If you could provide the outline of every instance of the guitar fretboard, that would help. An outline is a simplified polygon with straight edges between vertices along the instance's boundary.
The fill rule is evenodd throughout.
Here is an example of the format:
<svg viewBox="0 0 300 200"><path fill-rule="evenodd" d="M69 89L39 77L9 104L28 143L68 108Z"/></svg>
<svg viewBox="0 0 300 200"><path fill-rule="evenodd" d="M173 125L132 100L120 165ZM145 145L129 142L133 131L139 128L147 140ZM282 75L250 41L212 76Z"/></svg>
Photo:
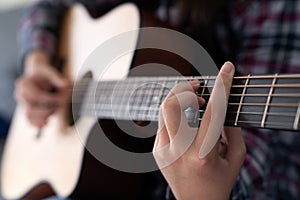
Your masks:
<svg viewBox="0 0 300 200"><path fill-rule="evenodd" d="M292 75L279 75L278 74L265 76L246 76L234 77L229 99L226 119L225 124L230 126L253 127L292 130L299 130L300 112L300 75L296 74ZM197 93L208 101L215 82L215 77L133 77L124 80L116 81L106 81L98 82L90 81L87 90L81 89L80 95L84 94L84 98L81 107L81 114L90 115L95 115L99 118L125 120L152 121L157 121L159 114L159 108L169 92L176 84L197 78L200 82L200 86ZM189 122L194 123L200 121L204 112L205 106L197 111L187 108L186 113Z"/></svg>

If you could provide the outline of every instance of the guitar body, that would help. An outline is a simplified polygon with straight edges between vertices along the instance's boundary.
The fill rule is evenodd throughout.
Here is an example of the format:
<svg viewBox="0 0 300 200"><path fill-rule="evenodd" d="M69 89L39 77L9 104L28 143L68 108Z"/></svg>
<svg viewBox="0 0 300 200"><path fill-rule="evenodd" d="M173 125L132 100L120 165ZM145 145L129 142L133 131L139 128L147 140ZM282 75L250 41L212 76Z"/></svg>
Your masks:
<svg viewBox="0 0 300 200"><path fill-rule="evenodd" d="M38 130L30 124L21 105L19 105L16 110L3 156L1 172L1 192L5 199L14 199L26 197L39 199L49 195L38 190L44 188L61 197L73 196L77 199L85 198L126 199L140 199L146 196L154 198L141 189L152 183L150 181L155 175L150 173L136 174L117 171L103 164L94 158L85 148L89 140L95 140L93 135L97 135L97 117L81 116L76 122L76 126L68 124L69 107L67 105L54 115L50 117L48 124L41 131L41 135L37 136ZM126 78L131 65L134 53L129 53L117 62L113 64L108 71L100 65L81 68L84 62L94 49L114 35L139 28L141 23L139 10L133 4L125 4L116 8L99 19L92 19L83 7L79 5L74 6L66 17L65 24L61 40L60 54L66 59L63 74L73 80L77 80L86 73L91 72L93 79L100 78L105 80ZM112 121L108 120L101 122L104 130L120 144L129 144L133 138L127 139L122 136L122 132L115 127ZM137 142L136 148L141 147L142 151L152 151L153 137L144 143ZM135 48L137 44L139 35L137 34L132 40L130 48ZM108 29L102 27L109 27Z"/></svg>

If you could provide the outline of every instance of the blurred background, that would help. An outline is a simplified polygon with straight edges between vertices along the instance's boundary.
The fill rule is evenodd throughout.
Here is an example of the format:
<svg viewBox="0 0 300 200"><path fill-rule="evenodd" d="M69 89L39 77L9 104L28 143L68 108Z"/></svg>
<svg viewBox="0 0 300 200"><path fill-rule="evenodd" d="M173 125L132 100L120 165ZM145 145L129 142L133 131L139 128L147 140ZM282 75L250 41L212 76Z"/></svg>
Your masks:
<svg viewBox="0 0 300 200"><path fill-rule="evenodd" d="M10 0L1 0L0 3L0 9L1 11L4 10L14 9L18 7L21 7L33 1L34 0L12 0L14 1Z"/></svg>
<svg viewBox="0 0 300 200"><path fill-rule="evenodd" d="M13 96L14 82L21 72L20 59L19 60L17 41L17 35L18 27L20 22L20 18L26 5L34 1L35 0L0 0L0 62L0 126L0 137L5 138L14 110L15 106L15 102Z"/></svg>

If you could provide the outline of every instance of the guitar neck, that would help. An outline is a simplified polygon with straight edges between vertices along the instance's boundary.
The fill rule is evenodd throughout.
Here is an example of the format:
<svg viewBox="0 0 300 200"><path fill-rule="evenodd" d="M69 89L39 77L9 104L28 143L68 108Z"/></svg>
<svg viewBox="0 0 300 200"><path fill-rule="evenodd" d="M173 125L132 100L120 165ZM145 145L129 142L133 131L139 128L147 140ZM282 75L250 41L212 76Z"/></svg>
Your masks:
<svg viewBox="0 0 300 200"><path fill-rule="evenodd" d="M300 74L284 75L276 75L254 76L244 76L234 77L229 99L225 125L232 126L266 128L292 130L299 130L300 108ZM88 90L84 93L84 97L80 113L86 115L95 115L99 118L125 120L154 121L158 120L160 106L173 86L181 82L197 78L200 82L200 87L197 93L208 101L215 82L215 77L133 77L124 80L116 81L89 82ZM204 112L205 106L196 111L189 108L185 111L188 121L192 123L196 123L201 120Z"/></svg>

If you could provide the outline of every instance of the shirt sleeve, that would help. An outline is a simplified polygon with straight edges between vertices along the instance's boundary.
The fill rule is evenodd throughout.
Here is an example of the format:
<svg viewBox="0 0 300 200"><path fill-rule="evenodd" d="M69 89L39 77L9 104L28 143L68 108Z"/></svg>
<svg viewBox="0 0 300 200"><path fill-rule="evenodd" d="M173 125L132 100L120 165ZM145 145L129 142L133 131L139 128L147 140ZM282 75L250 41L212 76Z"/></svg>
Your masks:
<svg viewBox="0 0 300 200"><path fill-rule="evenodd" d="M21 50L21 54L22 60L30 51L37 50L42 50L48 53L52 57L55 52L58 39L58 35L59 27L64 12L70 5L72 1L62 0L42 0L33 4L26 9L23 17L21 21L21 24L19 32L19 41Z"/></svg>
<svg viewBox="0 0 300 200"><path fill-rule="evenodd" d="M21 59L23 60L26 55L31 51L39 49L44 51L48 53L52 59L55 54L57 48L59 32L61 23L65 12L72 4L77 3L81 3L90 11L91 15L96 15L100 16L101 12L106 9L110 9L112 6L122 2L121 0L88 0L84 1L76 0L39 0L31 5L25 10L24 15L21 21L18 37L20 48Z"/></svg>

